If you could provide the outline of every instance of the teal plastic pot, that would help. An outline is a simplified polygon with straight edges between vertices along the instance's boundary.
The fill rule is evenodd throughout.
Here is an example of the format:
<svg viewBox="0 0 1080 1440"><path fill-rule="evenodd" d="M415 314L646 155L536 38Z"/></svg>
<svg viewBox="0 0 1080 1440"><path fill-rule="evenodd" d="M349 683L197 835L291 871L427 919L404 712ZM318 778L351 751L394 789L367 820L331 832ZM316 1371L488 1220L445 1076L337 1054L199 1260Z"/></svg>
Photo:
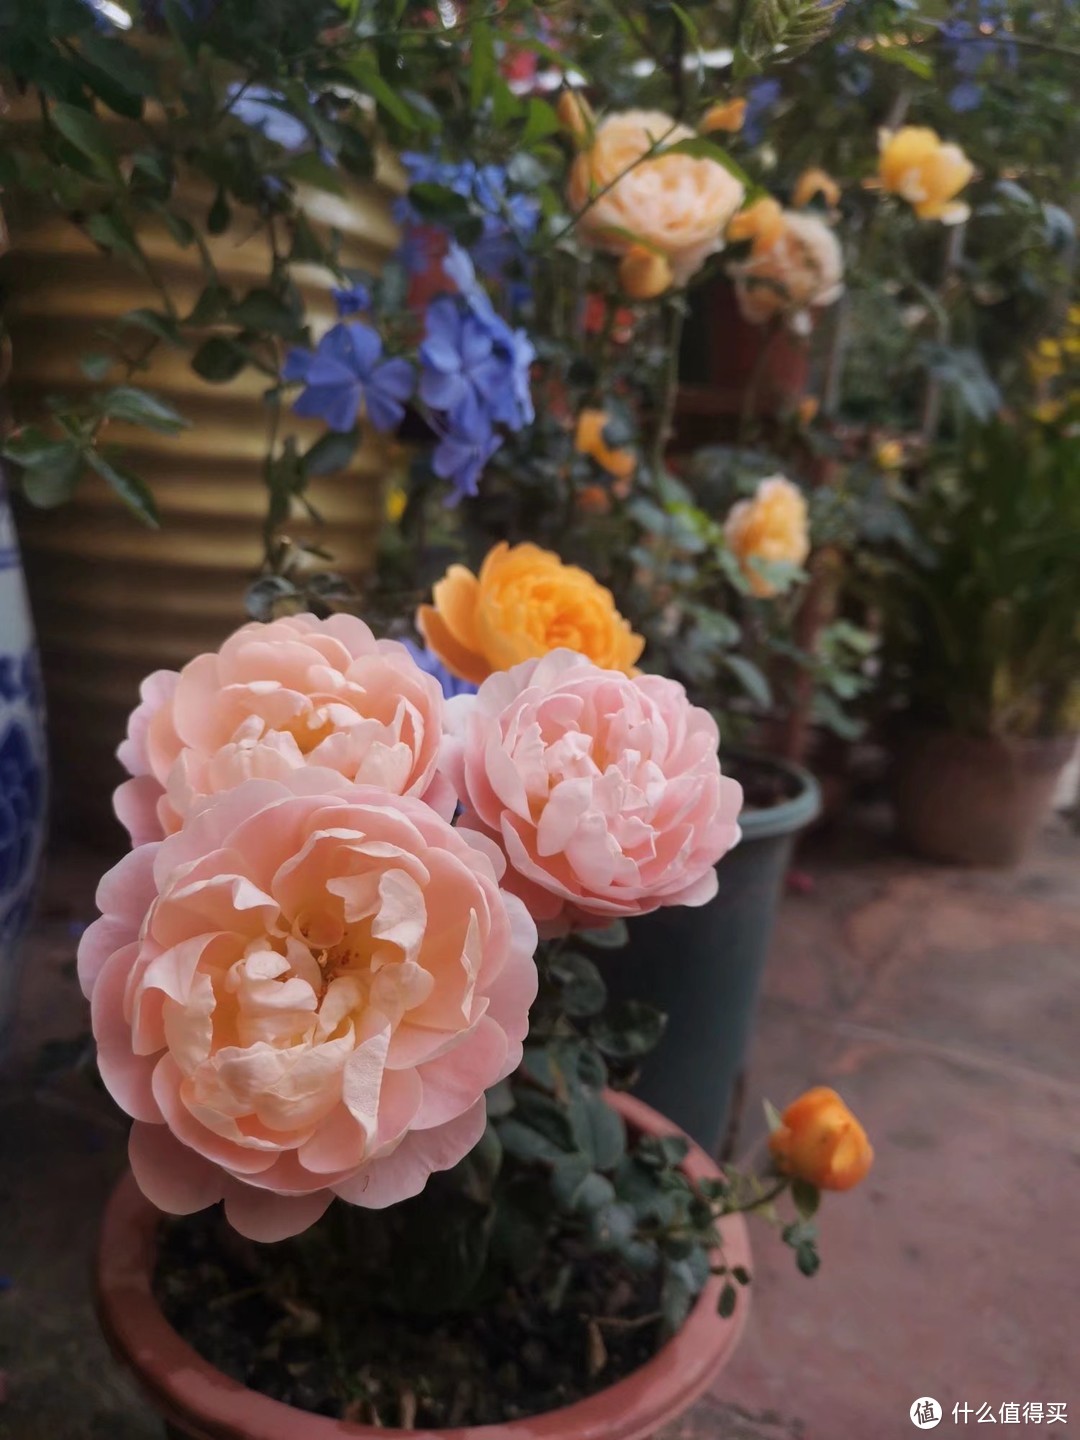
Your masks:
<svg viewBox="0 0 1080 1440"><path fill-rule="evenodd" d="M659 1046L645 1059L634 1093L667 1115L713 1155L724 1137L751 1035L776 912L796 836L820 814L821 796L816 780L803 768L767 757L747 756L725 763L725 769L743 781L763 782L777 792L778 802L762 808L745 808L740 817L742 840L718 863L718 895L705 906L668 908L629 922L629 945L598 957L612 1000L638 999L666 1012L668 1024Z"/></svg>

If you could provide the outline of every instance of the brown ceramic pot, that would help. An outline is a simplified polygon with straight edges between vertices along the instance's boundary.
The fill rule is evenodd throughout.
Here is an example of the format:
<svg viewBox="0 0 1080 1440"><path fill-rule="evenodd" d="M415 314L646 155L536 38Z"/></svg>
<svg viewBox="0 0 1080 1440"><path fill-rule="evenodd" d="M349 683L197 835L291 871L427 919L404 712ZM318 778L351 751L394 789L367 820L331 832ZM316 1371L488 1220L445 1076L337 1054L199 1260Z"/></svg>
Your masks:
<svg viewBox="0 0 1080 1440"><path fill-rule="evenodd" d="M895 750L894 795L899 834L906 844L927 859L972 866L1013 867L1023 861L1049 812L1060 775L1077 747L1076 735L1026 739L970 736L946 731L912 731L901 738Z"/></svg>
<svg viewBox="0 0 1080 1440"><path fill-rule="evenodd" d="M722 1320L717 1312L721 1278L712 1276L680 1332L645 1365L606 1390L562 1409L506 1424L438 1431L388 1430L339 1421L295 1409L249 1389L216 1370L182 1339L163 1316L151 1289L159 1214L141 1194L129 1173L111 1195L103 1220L96 1266L97 1313L113 1352L131 1371L174 1435L191 1440L387 1440L388 1433L402 1440L436 1436L446 1440L644 1440L682 1413L705 1391L731 1360L747 1318L749 1294L743 1289L734 1316ZM609 1100L638 1134L667 1135L680 1132L656 1111L627 1095L609 1095ZM750 1265L749 1241L742 1216L724 1221L724 1256L728 1266ZM716 1177L720 1172L702 1150L692 1145L683 1169L693 1178Z"/></svg>

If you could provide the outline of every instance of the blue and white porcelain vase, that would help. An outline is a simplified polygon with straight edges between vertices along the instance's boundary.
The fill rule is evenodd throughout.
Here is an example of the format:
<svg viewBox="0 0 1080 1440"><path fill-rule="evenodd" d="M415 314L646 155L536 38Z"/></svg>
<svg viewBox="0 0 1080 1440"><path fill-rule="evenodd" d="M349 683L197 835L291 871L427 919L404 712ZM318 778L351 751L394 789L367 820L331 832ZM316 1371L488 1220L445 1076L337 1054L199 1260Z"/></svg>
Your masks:
<svg viewBox="0 0 1080 1440"><path fill-rule="evenodd" d="M3 473L0 468L0 1058L5 1051L14 1016L20 967L19 947L31 915L43 855L46 827L47 785L45 715L38 657L14 524L8 502Z"/></svg>

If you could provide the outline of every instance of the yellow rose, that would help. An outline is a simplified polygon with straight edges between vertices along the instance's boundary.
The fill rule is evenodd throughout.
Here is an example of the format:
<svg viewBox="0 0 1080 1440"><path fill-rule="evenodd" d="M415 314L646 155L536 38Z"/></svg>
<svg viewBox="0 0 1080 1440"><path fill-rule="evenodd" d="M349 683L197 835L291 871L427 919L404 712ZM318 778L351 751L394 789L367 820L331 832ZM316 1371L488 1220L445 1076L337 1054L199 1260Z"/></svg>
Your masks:
<svg viewBox="0 0 1080 1440"><path fill-rule="evenodd" d="M761 480L753 498L739 501L732 507L724 526L725 540L738 560L752 592L761 599L777 594L777 586L759 572L752 562L785 563L800 567L808 556L810 547L807 504L801 491L783 476L777 475Z"/></svg>
<svg viewBox="0 0 1080 1440"><path fill-rule="evenodd" d="M579 232L596 247L623 256L640 242L642 247L668 259L676 285L684 285L711 254L722 248L724 231L745 195L743 185L716 161L687 154L664 154L640 160L657 141L663 149L696 138L695 132L659 111L629 111L611 115L598 123L590 146L578 155L572 167L568 185L568 199L573 211L580 211Z"/></svg>
<svg viewBox="0 0 1080 1440"><path fill-rule="evenodd" d="M747 105L747 98L739 98L712 105L699 123L699 130L704 134L715 132L737 133L743 127Z"/></svg>
<svg viewBox="0 0 1080 1440"><path fill-rule="evenodd" d="M784 1110L781 1125L769 1138L769 1147L781 1172L808 1182L822 1189L842 1191L852 1188L864 1179L872 1166L874 1153L864 1129L836 1092L827 1087L815 1087L801 1096Z"/></svg>
<svg viewBox="0 0 1080 1440"><path fill-rule="evenodd" d="M803 171L797 180L792 195L792 204L797 210L808 205L819 195L830 210L838 205L840 197L840 188L834 179L822 168L812 167Z"/></svg>
<svg viewBox="0 0 1080 1440"><path fill-rule="evenodd" d="M876 464L881 470L888 471L898 470L904 463L904 448L902 443L895 439L881 441L876 448L874 457Z"/></svg>
<svg viewBox="0 0 1080 1440"><path fill-rule="evenodd" d="M457 677L479 684L493 673L561 647L583 654L601 667L631 674L645 644L617 611L612 594L583 569L563 563L558 556L527 542L512 547L501 541L490 550L476 576L462 565L453 565L433 589L434 605L420 606L416 622L428 646Z"/></svg>
<svg viewBox="0 0 1080 1440"><path fill-rule="evenodd" d="M943 142L934 130L927 127L906 126L896 131L882 130L879 135L879 178L883 188L907 200L920 218L941 220L944 224L956 224L968 218L970 206L953 198L967 185L974 173L973 165L958 144Z"/></svg>
<svg viewBox="0 0 1080 1440"><path fill-rule="evenodd" d="M755 238L749 258L730 267L741 313L750 323L760 324L782 315L792 328L804 334L810 329L809 310L833 304L843 292L843 256L837 237L824 221L813 214L783 211L778 229L763 228Z"/></svg>
<svg viewBox="0 0 1080 1440"><path fill-rule="evenodd" d="M611 447L605 442L603 432L610 418L605 411L587 407L581 411L578 418L575 435L575 447L579 453L589 456L616 479L626 480L634 473L637 463L636 455L632 449L625 447Z"/></svg>
<svg viewBox="0 0 1080 1440"><path fill-rule="evenodd" d="M768 196L759 199L733 217L727 229L727 239L733 243L752 241L755 248L765 248L774 243L783 229L784 213L778 201Z"/></svg>
<svg viewBox="0 0 1080 1440"><path fill-rule="evenodd" d="M621 260L619 266L619 279L622 289L629 298L640 300L652 299L664 293L671 287L674 277L671 267L666 257L643 247L634 247Z"/></svg>

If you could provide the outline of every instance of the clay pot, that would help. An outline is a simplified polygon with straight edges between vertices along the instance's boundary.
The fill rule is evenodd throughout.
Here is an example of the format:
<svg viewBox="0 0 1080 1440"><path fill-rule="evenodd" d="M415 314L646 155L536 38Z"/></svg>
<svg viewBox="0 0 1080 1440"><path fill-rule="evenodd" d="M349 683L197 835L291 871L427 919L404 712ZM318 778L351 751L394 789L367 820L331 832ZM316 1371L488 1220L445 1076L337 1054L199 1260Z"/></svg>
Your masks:
<svg viewBox="0 0 1080 1440"><path fill-rule="evenodd" d="M206 384L189 367L189 353L162 346L136 382L173 404L193 424L174 437L113 422L109 437L126 447L131 468L148 481L161 511L162 529L152 532L130 515L102 479L87 474L68 504L46 512L22 503L17 516L48 695L56 819L60 829L120 849L124 836L111 817L110 794L123 775L114 755L143 676L157 668L178 668L244 623L244 592L262 563L262 524L267 500L262 470L266 441L265 378L250 369L226 384ZM11 338L12 364L6 398L10 421L21 424L39 417L51 392L77 396L95 387L78 365L81 355L103 348L97 332L134 308L158 306L160 299L138 272L103 252L65 218L8 207L12 246L0 263L5 326ZM286 529L292 539L316 541L331 550L334 568L357 580L371 567L382 516L382 487L393 466L388 444L368 434L347 471L313 480L308 493L324 527L298 511ZM351 184L347 197L312 191L304 196L305 210L317 231L340 230L345 265L377 270L397 242L388 181ZM266 235L237 220L227 233L207 239L223 280L238 296L265 281L270 261ZM205 280L196 246L180 250L164 227L147 223L143 237L147 252L168 280L181 311L194 304ZM315 265L297 265L294 273L317 333L334 319L331 273ZM188 177L178 184L176 202L200 226L213 196ZM320 423L289 418L286 430L305 448L324 432Z"/></svg>
<svg viewBox="0 0 1080 1440"><path fill-rule="evenodd" d="M1008 867L1019 865L1027 856L1040 828L1048 816L1060 776L1077 748L1076 735L1026 739L970 736L946 731L913 731L900 738L894 758L894 799L899 833L904 842L924 858L962 865Z"/></svg>
<svg viewBox="0 0 1080 1440"><path fill-rule="evenodd" d="M747 1318L749 1294L743 1289L733 1317L722 1320L717 1312L721 1278L712 1276L680 1332L645 1365L606 1390L557 1411L506 1424L437 1431L388 1430L331 1419L295 1409L249 1389L215 1369L182 1340L163 1315L151 1290L159 1216L127 1173L113 1193L104 1213L96 1265L97 1308L103 1330L116 1357L129 1368L174 1435L191 1440L387 1440L388 1434L406 1440L440 1435L445 1440L643 1440L680 1415L705 1391L731 1360ZM676 1127L643 1103L625 1095L609 1094L608 1099L637 1133L664 1135L678 1133ZM742 1216L724 1221L724 1256L728 1266L750 1265L749 1241ZM700 1149L692 1146L683 1168L692 1178L717 1177L718 1169Z"/></svg>

